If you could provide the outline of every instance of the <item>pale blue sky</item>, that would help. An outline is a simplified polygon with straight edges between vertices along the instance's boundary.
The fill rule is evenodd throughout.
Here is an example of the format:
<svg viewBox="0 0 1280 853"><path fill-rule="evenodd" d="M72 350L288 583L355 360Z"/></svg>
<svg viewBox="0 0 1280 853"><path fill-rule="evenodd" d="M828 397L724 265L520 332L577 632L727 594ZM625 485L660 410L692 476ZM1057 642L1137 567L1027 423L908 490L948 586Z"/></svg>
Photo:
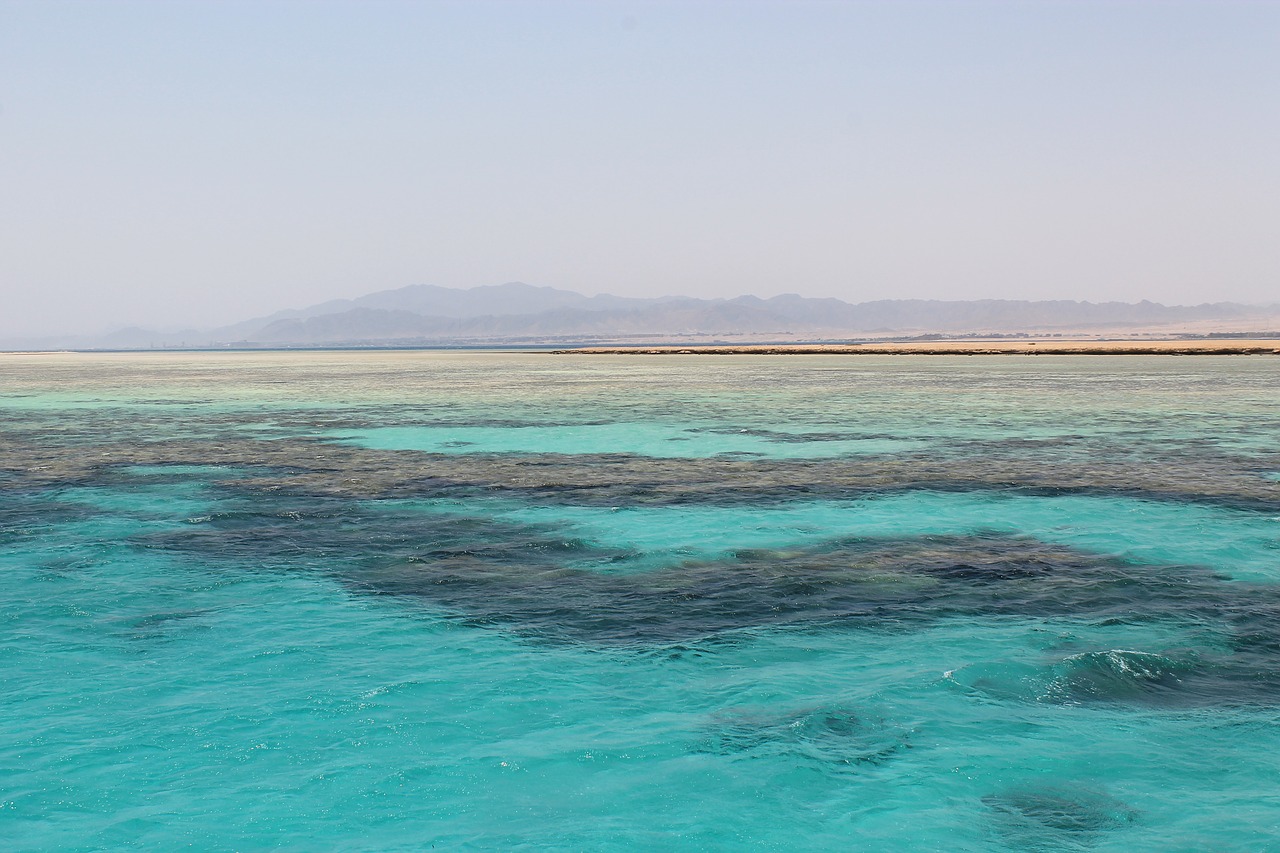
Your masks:
<svg viewBox="0 0 1280 853"><path fill-rule="evenodd" d="M210 324L416 282L465 287L519 280L590 292L722 296L792 292L857 301L890 297L1144 299L1176 303L1280 300L1280 2L763 3L15 2L0 0L0 332L8 335L125 324Z"/></svg>

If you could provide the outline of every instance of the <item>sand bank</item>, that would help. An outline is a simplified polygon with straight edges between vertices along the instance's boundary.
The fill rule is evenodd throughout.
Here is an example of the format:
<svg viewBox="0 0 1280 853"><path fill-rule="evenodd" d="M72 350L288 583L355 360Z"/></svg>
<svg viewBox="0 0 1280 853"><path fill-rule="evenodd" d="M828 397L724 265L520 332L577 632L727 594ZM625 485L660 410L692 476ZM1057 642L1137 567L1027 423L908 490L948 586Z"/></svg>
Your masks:
<svg viewBox="0 0 1280 853"><path fill-rule="evenodd" d="M1235 355L1280 355L1280 340L1056 340L966 340L949 341L881 342L860 344L679 346L624 346L575 348L554 350L552 354L687 355L800 355L804 354L899 355Z"/></svg>

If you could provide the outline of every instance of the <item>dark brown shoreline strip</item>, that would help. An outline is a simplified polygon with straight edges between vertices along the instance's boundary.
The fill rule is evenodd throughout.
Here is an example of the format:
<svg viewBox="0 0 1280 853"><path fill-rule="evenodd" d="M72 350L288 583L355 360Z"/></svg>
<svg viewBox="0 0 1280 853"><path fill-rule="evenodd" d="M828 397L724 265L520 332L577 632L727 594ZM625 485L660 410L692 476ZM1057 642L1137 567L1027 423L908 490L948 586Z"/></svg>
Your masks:
<svg viewBox="0 0 1280 853"><path fill-rule="evenodd" d="M659 347L590 347L552 350L551 354L568 355L1280 355L1280 349L1267 346L1230 346L1216 345L1209 347L1104 346L1071 348L1050 346L961 348L912 346L896 347L870 346L837 346L816 347L797 346Z"/></svg>

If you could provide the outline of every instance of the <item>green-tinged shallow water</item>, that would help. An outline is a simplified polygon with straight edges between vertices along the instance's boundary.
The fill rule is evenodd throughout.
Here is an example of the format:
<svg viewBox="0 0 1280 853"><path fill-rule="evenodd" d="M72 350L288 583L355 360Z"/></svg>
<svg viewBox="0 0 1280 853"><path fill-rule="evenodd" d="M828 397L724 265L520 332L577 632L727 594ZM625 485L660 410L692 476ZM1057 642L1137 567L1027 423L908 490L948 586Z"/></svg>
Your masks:
<svg viewBox="0 0 1280 853"><path fill-rule="evenodd" d="M1280 851L1280 360L1268 357L572 357L537 353L295 353L0 356L0 847L6 850L599 850Z"/></svg>

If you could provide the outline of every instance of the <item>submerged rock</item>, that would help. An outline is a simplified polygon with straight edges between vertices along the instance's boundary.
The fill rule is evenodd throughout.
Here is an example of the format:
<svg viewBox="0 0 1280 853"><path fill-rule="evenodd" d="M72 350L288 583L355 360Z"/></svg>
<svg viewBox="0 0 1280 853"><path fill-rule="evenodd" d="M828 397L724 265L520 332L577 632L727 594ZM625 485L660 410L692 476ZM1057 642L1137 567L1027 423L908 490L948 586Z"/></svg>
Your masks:
<svg viewBox="0 0 1280 853"><path fill-rule="evenodd" d="M109 412L80 412L82 432L73 435L36 428L8 430L0 450L0 475L20 487L123 483L138 467L220 466L252 474L243 487L362 499L456 496L497 492L533 502L587 506L613 506L645 502L663 505L768 505L806 498L831 498L923 488L946 491L1011 490L1034 495L1117 494L1150 499L1204 502L1273 512L1280 507L1280 481L1258 476L1258 468L1271 468L1280 454L1227 455L1215 447L1192 443L1160 458L1135 457L1128 451L1080 453L1074 442L1066 442L1068 459L1045 453L1043 440L1028 446L1008 441L955 440L927 450L816 459L784 459L723 455L700 458L669 458L620 453L574 454L515 452L438 453L358 447L326 433L336 426L358 428L362 421L346 416L311 424L302 419L271 438L246 437L238 415L212 416L204 436L179 433L159 442L151 432L129 437L129 429L147 425L123 423ZM817 437L848 441L854 434ZM895 437L871 434L855 437L880 440ZM769 441L788 441L779 433Z"/></svg>
<svg viewBox="0 0 1280 853"><path fill-rule="evenodd" d="M1080 837L1123 828L1138 822L1139 812L1123 802L1102 791L1065 785L1038 785L1011 789L983 797L983 803L990 808L999 827L1004 833L1015 836L1024 843L1032 841L1038 836Z"/></svg>
<svg viewBox="0 0 1280 853"><path fill-rule="evenodd" d="M698 751L723 756L760 758L773 755L799 756L825 764L871 767L883 763L910 746L907 733L890 727L882 720L857 713L847 708L837 706L810 709L786 714L758 712L742 712L720 716L710 726L706 737L699 743Z"/></svg>
<svg viewBox="0 0 1280 853"><path fill-rule="evenodd" d="M341 499L267 494L233 504L172 530L137 537L135 544L262 568L326 573L359 593L402 596L443 609L474 625L501 627L541 641L662 649L768 626L820 631L907 630L946 618L1019 617L1216 624L1231 645L1201 655L1103 648L1044 663L986 664L963 667L953 676L957 683L998 698L1033 702L1204 705L1280 702L1280 588L1226 580L1204 567L1137 565L1027 538L988 534L969 536L837 540L787 551L742 550L720 560L688 562L642 572L617 573L611 567L631 553L568 537L553 527L357 504Z"/></svg>

